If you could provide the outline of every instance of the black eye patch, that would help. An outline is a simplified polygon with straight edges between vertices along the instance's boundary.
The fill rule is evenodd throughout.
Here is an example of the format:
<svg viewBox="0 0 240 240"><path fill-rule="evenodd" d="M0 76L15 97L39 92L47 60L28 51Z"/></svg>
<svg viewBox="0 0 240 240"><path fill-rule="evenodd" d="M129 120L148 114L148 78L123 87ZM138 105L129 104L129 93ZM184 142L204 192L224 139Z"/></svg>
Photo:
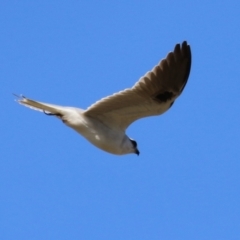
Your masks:
<svg viewBox="0 0 240 240"><path fill-rule="evenodd" d="M132 143L135 149L137 146L137 142L134 140L130 139L130 140Z"/></svg>

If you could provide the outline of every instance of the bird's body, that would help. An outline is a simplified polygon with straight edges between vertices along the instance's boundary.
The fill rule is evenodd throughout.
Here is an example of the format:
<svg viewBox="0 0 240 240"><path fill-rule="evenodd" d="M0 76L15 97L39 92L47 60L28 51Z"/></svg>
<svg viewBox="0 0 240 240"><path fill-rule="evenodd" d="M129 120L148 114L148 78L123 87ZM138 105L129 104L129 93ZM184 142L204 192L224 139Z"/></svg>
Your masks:
<svg viewBox="0 0 240 240"><path fill-rule="evenodd" d="M172 52L155 67L138 81L133 87L114 94L98 101L85 110L79 108L67 107L34 101L23 96L18 100L19 103L36 110L42 111L48 115L53 115L59 118L68 126L72 128L97 147L107 152L118 155L133 153L139 154L136 142L128 137L125 132L128 126L133 122L144 117L162 114L170 108L176 99L181 93L187 81L189 75L191 63L191 53L189 45L184 41L181 46L177 44Z"/></svg>
<svg viewBox="0 0 240 240"><path fill-rule="evenodd" d="M118 155L122 155L126 151L132 149L132 144L128 137L125 135L125 131L114 129L108 126L99 120L89 116L87 116L83 113L79 112L78 109L75 109L76 113L70 115L66 114L65 117L67 119L64 123L75 130L79 133L94 145L99 148L107 152ZM128 146L127 142L129 144L129 148Z"/></svg>

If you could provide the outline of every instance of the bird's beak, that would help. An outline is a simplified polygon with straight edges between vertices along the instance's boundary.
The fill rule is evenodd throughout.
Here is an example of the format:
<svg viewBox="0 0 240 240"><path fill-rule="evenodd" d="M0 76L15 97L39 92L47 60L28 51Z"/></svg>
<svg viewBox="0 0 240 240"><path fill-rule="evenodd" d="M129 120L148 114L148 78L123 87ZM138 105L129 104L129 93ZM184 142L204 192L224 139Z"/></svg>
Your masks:
<svg viewBox="0 0 240 240"><path fill-rule="evenodd" d="M139 156L140 153L138 149L135 149L135 153Z"/></svg>

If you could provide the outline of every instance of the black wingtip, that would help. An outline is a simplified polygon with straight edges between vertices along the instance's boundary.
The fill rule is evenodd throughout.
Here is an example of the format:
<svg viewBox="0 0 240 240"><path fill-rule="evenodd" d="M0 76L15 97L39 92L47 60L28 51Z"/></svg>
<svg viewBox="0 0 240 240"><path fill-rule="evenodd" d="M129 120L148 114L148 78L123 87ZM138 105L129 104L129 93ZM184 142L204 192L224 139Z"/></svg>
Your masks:
<svg viewBox="0 0 240 240"><path fill-rule="evenodd" d="M192 62L192 57L191 48L189 44L188 45L187 41L183 41L182 43L181 50L183 54L184 57L188 59L188 63L189 62L186 70L185 79L185 83L182 88L181 92L183 91L188 81L188 80L190 73Z"/></svg>

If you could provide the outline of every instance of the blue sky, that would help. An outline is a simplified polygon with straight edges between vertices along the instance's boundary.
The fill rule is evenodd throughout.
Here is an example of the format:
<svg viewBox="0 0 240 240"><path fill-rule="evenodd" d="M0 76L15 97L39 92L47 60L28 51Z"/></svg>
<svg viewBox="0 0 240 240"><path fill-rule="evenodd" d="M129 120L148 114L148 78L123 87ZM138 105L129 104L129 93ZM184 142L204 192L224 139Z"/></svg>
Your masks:
<svg viewBox="0 0 240 240"><path fill-rule="evenodd" d="M206 240L211 239L226 240L240 239L240 158L239 143L240 137L239 122L240 82L239 51L240 1L234 1L75 1L10 1L0 1L0 79L1 83L0 166L0 239L8 240L23 239L85 239L153 240L162 239ZM183 93L170 110L162 116L143 119L130 126L126 133L137 141L141 153L139 157L133 154L119 157L101 151L56 119L20 106L14 100L12 93L23 94L30 98L45 102L85 108L101 98L131 86L173 49L175 44L187 39L192 49L192 67L188 83Z"/></svg>

